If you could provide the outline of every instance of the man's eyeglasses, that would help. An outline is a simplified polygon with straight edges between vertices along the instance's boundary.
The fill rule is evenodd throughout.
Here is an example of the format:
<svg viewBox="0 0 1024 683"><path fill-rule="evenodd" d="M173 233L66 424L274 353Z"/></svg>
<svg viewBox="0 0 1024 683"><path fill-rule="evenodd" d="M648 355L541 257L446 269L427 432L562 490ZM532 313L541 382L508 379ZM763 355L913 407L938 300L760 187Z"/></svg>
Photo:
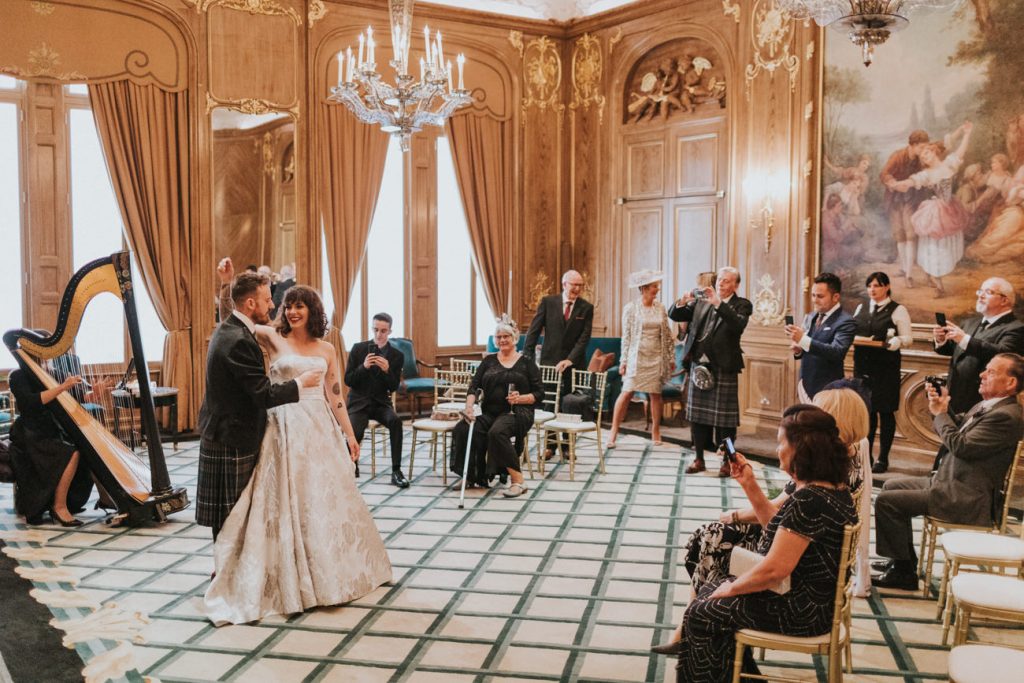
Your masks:
<svg viewBox="0 0 1024 683"><path fill-rule="evenodd" d="M1005 294L989 289L980 289L975 291L975 295L979 297L983 295L988 296L1001 296L1005 298L1009 298Z"/></svg>

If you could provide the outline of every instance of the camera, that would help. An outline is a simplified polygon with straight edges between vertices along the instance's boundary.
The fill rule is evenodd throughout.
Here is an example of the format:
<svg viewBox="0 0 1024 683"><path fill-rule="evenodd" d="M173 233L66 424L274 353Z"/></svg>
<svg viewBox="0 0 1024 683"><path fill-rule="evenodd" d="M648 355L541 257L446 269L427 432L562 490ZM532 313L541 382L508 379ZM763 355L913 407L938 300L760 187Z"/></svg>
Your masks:
<svg viewBox="0 0 1024 683"><path fill-rule="evenodd" d="M702 299L705 297L704 288L698 287L692 290L691 295L696 299Z"/></svg>
<svg viewBox="0 0 1024 683"><path fill-rule="evenodd" d="M942 376L929 375L925 377L924 381L931 386L937 393L941 393L941 388L947 386L947 381L946 377Z"/></svg>

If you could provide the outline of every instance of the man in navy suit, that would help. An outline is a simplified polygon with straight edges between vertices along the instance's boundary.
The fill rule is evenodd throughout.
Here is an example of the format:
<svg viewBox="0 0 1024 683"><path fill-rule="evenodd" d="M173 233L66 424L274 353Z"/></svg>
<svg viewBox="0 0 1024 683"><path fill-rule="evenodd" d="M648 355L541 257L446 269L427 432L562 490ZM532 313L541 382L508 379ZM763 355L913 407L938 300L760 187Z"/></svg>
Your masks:
<svg viewBox="0 0 1024 683"><path fill-rule="evenodd" d="M815 394L829 383L844 377L844 359L854 339L856 328L855 320L841 308L841 280L835 274L824 272L814 278L811 292L812 312L805 317L802 327L794 325L785 325L785 331L790 339L794 357L801 360L798 394L802 402L809 403Z"/></svg>

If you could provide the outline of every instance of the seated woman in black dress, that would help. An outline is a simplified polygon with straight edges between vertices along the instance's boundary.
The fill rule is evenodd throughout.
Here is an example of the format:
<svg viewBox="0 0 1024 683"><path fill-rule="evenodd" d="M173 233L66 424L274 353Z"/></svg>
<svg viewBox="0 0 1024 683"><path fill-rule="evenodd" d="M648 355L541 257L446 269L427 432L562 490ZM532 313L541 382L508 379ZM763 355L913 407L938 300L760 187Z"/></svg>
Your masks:
<svg viewBox="0 0 1024 683"><path fill-rule="evenodd" d="M83 523L72 516L70 510L81 510L92 492L92 480L88 469L80 464L79 453L68 439L47 405L64 391L74 392L83 381L79 375L70 375L53 389L38 391L21 369L12 372L9 378L9 386L16 400L19 414L11 432L11 443L18 448L14 460L17 512L25 516L29 524L43 524L43 512L49 511L53 521L67 527L79 526Z"/></svg>
<svg viewBox="0 0 1024 683"><path fill-rule="evenodd" d="M738 454L730 471L748 497L765 532L757 551L766 558L742 576L710 582L703 586L684 614L677 677L680 682L728 680L735 653L734 631L749 628L796 636L815 636L828 632L831 625L836 582L845 525L857 523L857 514L846 484L851 463L846 445L840 439L835 419L818 408L806 408L784 418L779 428L777 451L782 469L791 475L795 483L793 492L777 510L758 485L753 472L743 455ZM789 577L791 590L781 595L767 589ZM757 670L748 650L744 670Z"/></svg>
<svg viewBox="0 0 1024 683"><path fill-rule="evenodd" d="M519 445L534 423L534 405L543 400L543 388L539 369L535 363L515 350L519 334L516 324L506 316L499 321L494 335L498 351L481 362L470 383L464 416L467 421L474 422L467 485L487 487L489 479L496 475L507 475L511 481L509 488L501 493L507 497L516 497L525 493L526 489L520 467ZM455 427L450 462L452 471L462 475L469 426L467 422L461 422ZM481 414L474 417L474 406L477 402L477 391L483 389L480 405Z"/></svg>

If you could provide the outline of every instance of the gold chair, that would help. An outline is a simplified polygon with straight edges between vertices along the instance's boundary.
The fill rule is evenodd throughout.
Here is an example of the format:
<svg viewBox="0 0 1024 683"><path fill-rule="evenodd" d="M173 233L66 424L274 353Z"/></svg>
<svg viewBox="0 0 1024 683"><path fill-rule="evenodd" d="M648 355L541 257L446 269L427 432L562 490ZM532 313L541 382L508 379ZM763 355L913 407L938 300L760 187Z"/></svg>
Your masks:
<svg viewBox="0 0 1024 683"><path fill-rule="evenodd" d="M471 374L475 373L481 362L480 360L453 358L450 361L450 370L458 372L467 372Z"/></svg>
<svg viewBox="0 0 1024 683"><path fill-rule="evenodd" d="M842 680L842 658L851 634L844 616L853 597L852 567L856 552L857 542L861 528L861 523L845 526L839 564L832 624L830 631L819 636L797 637L750 629L741 629L735 633L736 649L732 681L738 683L743 679L772 680L800 680L775 676L756 676L742 673L742 665L745 648L752 647L810 654L824 655L828 657L827 680L831 683Z"/></svg>
<svg viewBox="0 0 1024 683"><path fill-rule="evenodd" d="M975 617L1010 622L1019 627L1024 624L1024 577L977 573L964 573L951 578L949 588L955 611L954 647L966 642L971 619Z"/></svg>
<svg viewBox="0 0 1024 683"><path fill-rule="evenodd" d="M435 419L433 411L431 417L415 420L412 424L412 442L409 461L409 479L412 480L415 455L419 432L426 432L430 435L432 463L435 472L437 467L437 456L438 436L442 436L442 470L443 484L447 485L448 434L454 430L459 420ZM438 370L435 377L434 392L434 411L440 410L454 412L464 409L466 394L472 374L465 372Z"/></svg>
<svg viewBox="0 0 1024 683"><path fill-rule="evenodd" d="M954 647L950 652L948 663L948 672L950 683L992 683L996 681L1012 680L1015 672L1024 671L1024 652L1007 645L998 646L983 644L971 644Z"/></svg>
<svg viewBox="0 0 1024 683"><path fill-rule="evenodd" d="M1009 506L1015 486L1024 486L1024 473L1021 466L1022 449L1024 445L1024 440L1018 444L1011 466L1007 472L1001 492L1004 498L1004 504L997 519L991 525L983 526L951 523L926 515L924 521L919 558L918 572L923 579L922 597L929 597L936 543L940 533L952 531L968 531L986 533L1005 533ZM943 589L940 584L939 610L943 609Z"/></svg>
<svg viewBox="0 0 1024 683"><path fill-rule="evenodd" d="M375 420L369 419L367 426L370 432L371 446L371 476L376 477L376 465L377 435L378 431L383 431L386 435L381 439L382 446L387 446L389 437L389 433L385 426ZM397 414L395 392L390 392L390 397L392 408Z"/></svg>
<svg viewBox="0 0 1024 683"><path fill-rule="evenodd" d="M572 422L557 415L543 424L543 442L547 441L550 433L556 434L560 457L564 460L561 451L564 435L568 436L569 446L570 479L574 481L574 468L576 457L576 446L578 438L591 432L595 432L599 461L599 472L605 474L604 455L602 444L601 421L607 381L607 373L593 373L588 371L572 370L572 391L579 389L593 392L597 410L595 421Z"/></svg>
<svg viewBox="0 0 1024 683"><path fill-rule="evenodd" d="M1003 504L1000 516L999 533L971 531L951 531L943 534L938 542L943 546L944 560L937 608L943 620L943 646L947 643L953 609L948 590L949 581L959 574L964 566L975 566L984 571L1015 569L1018 576L1024 576L1024 521L1021 522L1019 539L1004 535L1009 529L1011 507L1020 509L1024 500L1024 440L1018 446L1011 466L1007 473L1003 496Z"/></svg>
<svg viewBox="0 0 1024 683"><path fill-rule="evenodd" d="M562 374L553 366L540 365L541 378L544 389L544 397L541 404L534 409L534 433L536 438L537 466L539 473L543 476L545 471L543 425L554 418L558 410L561 394L561 384ZM533 478L533 468L529 453L529 442L530 434L528 431L523 439L522 452L522 459L526 462L531 478Z"/></svg>

